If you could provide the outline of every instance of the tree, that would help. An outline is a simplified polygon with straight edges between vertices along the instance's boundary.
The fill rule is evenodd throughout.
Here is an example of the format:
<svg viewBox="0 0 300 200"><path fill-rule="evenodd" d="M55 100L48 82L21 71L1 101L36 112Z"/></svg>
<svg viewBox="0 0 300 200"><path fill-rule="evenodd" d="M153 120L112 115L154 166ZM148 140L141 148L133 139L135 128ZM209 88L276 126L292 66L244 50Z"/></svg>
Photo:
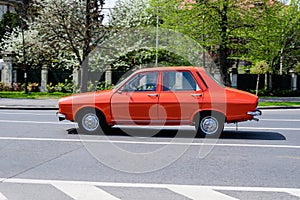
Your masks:
<svg viewBox="0 0 300 200"><path fill-rule="evenodd" d="M188 1L166 0L151 0L151 4L157 12L163 22L161 26L177 30L196 40L200 44L209 51L210 55L217 57L216 63L220 66L222 79L226 85L230 85L230 78L227 70L233 65L231 58L235 56L233 56L232 50L239 48L240 43L235 42L240 40L238 32L246 27L251 26L252 22L250 19L248 12L250 5L252 5L251 1L233 0L209 1L198 1L192 0Z"/></svg>
<svg viewBox="0 0 300 200"><path fill-rule="evenodd" d="M147 0L118 0L113 10L112 9L112 14L109 23L111 27L116 30L135 27L148 26L150 25L155 26L156 21L156 17L154 13L149 12L149 1Z"/></svg>
<svg viewBox="0 0 300 200"><path fill-rule="evenodd" d="M247 40L246 46L247 50L244 59L254 62L263 60L268 63L272 72L281 74L297 63L297 56L299 59L299 47L300 15L299 8L300 0L295 0L290 2L290 5L285 5L278 2L271 4L267 2L262 2L259 7L253 8L253 13L255 13L256 22L252 29L247 29L244 33Z"/></svg>
<svg viewBox="0 0 300 200"><path fill-rule="evenodd" d="M118 0L113 10L111 19L109 23L113 30L115 30L116 36L112 38L108 46L115 50L120 44L114 44L116 40L118 43L122 43L121 48L111 56L111 68L114 69L126 71L138 66L161 65L167 66L182 65L191 65L191 55L186 55L189 48L185 48L192 42L181 34L177 33L174 31L157 27L157 19L156 12L152 10L148 0Z"/></svg>
<svg viewBox="0 0 300 200"><path fill-rule="evenodd" d="M2 41L2 40L5 35L6 34L10 34L13 30L13 28L21 26L20 25L20 21L19 17L16 13L12 13L9 11L2 15L2 18L0 22L0 41Z"/></svg>
<svg viewBox="0 0 300 200"><path fill-rule="evenodd" d="M87 90L88 74L89 67L88 56L98 43L100 43L104 40L105 36L108 31L104 24L102 23L104 18L103 10L104 0L87 0L83 1L71 0L46 0L44 1L38 1L35 5L37 8L37 16L31 26L32 30L38 30L39 34L44 45L51 47L57 51L70 52L74 55L81 69L81 78L80 91L84 92Z"/></svg>
<svg viewBox="0 0 300 200"><path fill-rule="evenodd" d="M137 66L142 66L147 64L154 63L157 55L158 60L158 64L159 63L165 66L189 66L191 65L188 60L185 59L187 58L180 57L180 56L166 50L160 49L159 48L158 52L154 49L142 49L142 48L127 53L122 56L121 56L115 60L112 64L112 68L117 70L119 71L123 71L125 72L136 67Z"/></svg>
<svg viewBox="0 0 300 200"><path fill-rule="evenodd" d="M256 95L258 95L259 84L260 80L260 75L265 74L269 71L269 66L267 62L263 61L257 61L259 62L255 63L255 65L253 69L253 71L256 75L257 74L256 92Z"/></svg>
<svg viewBox="0 0 300 200"><path fill-rule="evenodd" d="M284 62L285 53L292 51L295 52L295 45L299 32L299 0L294 0L287 6L279 2L271 0L264 0L258 1L252 0L248 1L242 0L224 0L216 1L208 0L204 1L192 0L151 0L151 4L157 12L162 20L161 26L177 30L193 38L209 51L210 55L217 57L216 62L220 67L221 71L221 75L226 85L230 83L228 74L228 70L233 64L235 60L244 60L254 62L258 60L264 60L274 69L279 66L280 60Z"/></svg>

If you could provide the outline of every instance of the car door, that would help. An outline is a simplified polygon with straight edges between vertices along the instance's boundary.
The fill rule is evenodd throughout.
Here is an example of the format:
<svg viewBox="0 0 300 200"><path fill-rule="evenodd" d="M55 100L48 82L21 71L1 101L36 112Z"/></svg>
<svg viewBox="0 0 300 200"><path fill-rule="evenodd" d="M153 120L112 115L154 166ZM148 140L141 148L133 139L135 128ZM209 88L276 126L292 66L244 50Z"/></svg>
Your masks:
<svg viewBox="0 0 300 200"><path fill-rule="evenodd" d="M159 101L159 120L165 121L165 124L189 124L192 117L200 108L203 97L203 93L201 89L197 83L194 77L190 71L164 71L162 75L162 90L160 94Z"/></svg>
<svg viewBox="0 0 300 200"><path fill-rule="evenodd" d="M158 102L158 93L157 89L158 81L158 72L144 72L135 75L129 80L120 88L113 95L111 99L111 107L112 117L117 124L150 124L158 119L158 108L157 110Z"/></svg>

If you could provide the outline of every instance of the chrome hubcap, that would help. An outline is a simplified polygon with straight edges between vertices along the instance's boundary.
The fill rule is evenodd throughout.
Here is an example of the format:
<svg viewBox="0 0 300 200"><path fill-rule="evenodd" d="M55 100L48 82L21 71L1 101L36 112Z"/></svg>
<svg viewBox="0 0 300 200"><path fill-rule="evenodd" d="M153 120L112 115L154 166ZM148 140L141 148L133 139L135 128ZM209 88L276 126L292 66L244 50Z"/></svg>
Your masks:
<svg viewBox="0 0 300 200"><path fill-rule="evenodd" d="M84 116L82 119L82 126L83 126L85 130L90 131L95 131L99 126L99 119L96 114L89 113L85 115Z"/></svg>
<svg viewBox="0 0 300 200"><path fill-rule="evenodd" d="M200 123L201 129L204 133L208 135L213 134L217 131L218 127L218 121L214 118L210 116L211 117L206 117L201 120L201 125Z"/></svg>

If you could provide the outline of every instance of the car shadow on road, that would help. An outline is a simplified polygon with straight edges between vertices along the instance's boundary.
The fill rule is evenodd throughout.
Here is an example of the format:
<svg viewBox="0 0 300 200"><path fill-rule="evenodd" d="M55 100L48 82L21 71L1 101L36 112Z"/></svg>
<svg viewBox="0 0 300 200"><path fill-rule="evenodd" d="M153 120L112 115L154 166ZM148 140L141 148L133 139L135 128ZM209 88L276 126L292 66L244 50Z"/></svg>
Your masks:
<svg viewBox="0 0 300 200"><path fill-rule="evenodd" d="M221 139L237 139L254 140L286 140L286 137L283 135L277 132L259 131L223 131L222 136L221 134Z"/></svg>
<svg viewBox="0 0 300 200"><path fill-rule="evenodd" d="M165 138L192 138L196 137L197 138L201 138L196 135L195 130L185 130L171 129L173 128L160 130L159 129L143 128L138 128L132 127L134 128L112 128L110 132L105 135L112 136L119 136L138 137L142 137ZM256 140L286 140L285 136L277 132L259 131L243 131L237 130L231 131L225 130L222 134L219 139L233 139ZM68 130L68 134L77 134L77 130L73 128Z"/></svg>

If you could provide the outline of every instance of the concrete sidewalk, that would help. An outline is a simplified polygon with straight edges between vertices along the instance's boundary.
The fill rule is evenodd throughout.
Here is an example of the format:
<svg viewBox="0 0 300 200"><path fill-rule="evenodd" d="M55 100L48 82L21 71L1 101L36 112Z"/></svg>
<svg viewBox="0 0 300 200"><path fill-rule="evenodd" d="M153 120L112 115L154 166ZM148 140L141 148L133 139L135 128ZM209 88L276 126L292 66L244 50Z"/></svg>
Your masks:
<svg viewBox="0 0 300 200"><path fill-rule="evenodd" d="M58 99L20 99L4 98L0 98L0 109L13 109L32 110L57 110L58 108Z"/></svg>
<svg viewBox="0 0 300 200"><path fill-rule="evenodd" d="M263 98L259 98L259 101L262 102L300 102L300 97L267 97Z"/></svg>
<svg viewBox="0 0 300 200"><path fill-rule="evenodd" d="M33 110L57 110L58 108L58 99L20 99L4 98L0 98L0 109L12 109ZM265 98L260 98L259 101L264 102L300 102L300 97L269 97ZM300 109L300 106L273 106L271 107L259 107L259 109L286 109L290 108L295 109L295 108Z"/></svg>

